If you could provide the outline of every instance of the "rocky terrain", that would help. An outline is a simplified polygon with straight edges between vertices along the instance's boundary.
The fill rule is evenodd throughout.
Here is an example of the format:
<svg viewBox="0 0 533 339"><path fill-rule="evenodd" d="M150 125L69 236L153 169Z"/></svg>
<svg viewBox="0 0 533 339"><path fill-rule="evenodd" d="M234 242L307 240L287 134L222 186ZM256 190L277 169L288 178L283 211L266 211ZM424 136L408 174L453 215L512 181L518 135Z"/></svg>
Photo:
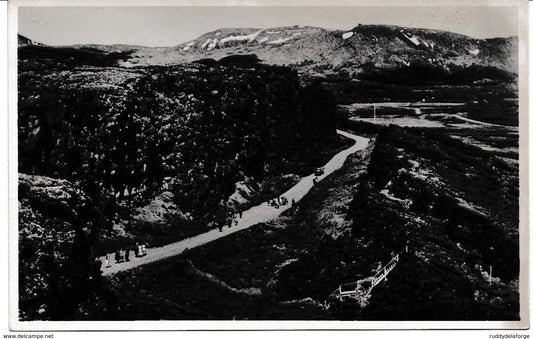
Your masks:
<svg viewBox="0 0 533 339"><path fill-rule="evenodd" d="M368 178L355 195L348 214L353 221L352 234L358 240L365 252L377 252L384 247L397 251L407 245L409 251L389 277L386 286L375 291L371 304L362 314L363 318L399 320L416 318L421 319L515 319L518 313L518 276L519 272L518 237L518 168L499 159L493 154L454 140L445 134L426 130L405 130L395 127L390 127L379 133L368 170ZM489 267L492 271L492 281L488 278ZM422 145L415 140L425 140Z"/></svg>
<svg viewBox="0 0 533 339"><path fill-rule="evenodd" d="M94 243L96 224L102 225L113 221L113 215L90 199L77 184L65 180L36 175L28 175L20 173L18 197L19 201L19 297L21 320L38 319L63 319L67 317L86 317L84 305L93 299L95 285L99 275L99 266L92 265L92 243Z"/></svg>
<svg viewBox="0 0 533 339"><path fill-rule="evenodd" d="M191 251L186 254L115 275L111 291L116 304L105 307L108 311L93 318L130 319L267 319L419 320L518 320L519 301L518 286L517 168L500 161L494 155L430 130L406 129L392 126L378 129L369 149L350 158L344 168L316 186L300 203L277 220L242 231ZM372 276L394 253L400 253L399 265L372 292L369 305L363 309L354 302L334 303L326 307L327 296L341 284ZM164 272L173 272L166 275L165 286L180 286L170 289L153 283ZM132 303L133 291L122 293L129 286L145 291ZM363 132L354 124L354 131Z"/></svg>

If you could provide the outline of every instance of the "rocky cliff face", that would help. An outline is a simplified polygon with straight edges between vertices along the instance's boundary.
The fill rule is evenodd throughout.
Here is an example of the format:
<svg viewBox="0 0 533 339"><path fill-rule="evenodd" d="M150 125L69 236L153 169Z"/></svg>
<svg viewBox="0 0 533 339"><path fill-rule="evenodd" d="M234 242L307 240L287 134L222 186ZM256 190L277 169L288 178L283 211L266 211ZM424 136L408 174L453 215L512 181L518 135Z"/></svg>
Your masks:
<svg viewBox="0 0 533 339"><path fill-rule="evenodd" d="M22 69L19 79L19 167L21 172L39 174L79 181L91 197L102 191L119 199L151 195L164 184L172 188L182 207L201 216L218 208L234 190L235 184L246 176L260 179L265 176L294 170L321 145L337 140L334 117L335 105L332 95L318 85L301 87L296 73L288 68L259 65L242 67L242 60L230 60L222 64L197 63L167 68L145 68L132 70L113 68L84 68L53 72Z"/></svg>
<svg viewBox="0 0 533 339"><path fill-rule="evenodd" d="M87 301L99 272L99 265L92 265L91 242L97 222L104 222L102 205L95 205L79 186L66 180L36 175L28 175L20 173L19 178L19 285L20 319L62 319L79 317L83 312L82 300Z"/></svg>

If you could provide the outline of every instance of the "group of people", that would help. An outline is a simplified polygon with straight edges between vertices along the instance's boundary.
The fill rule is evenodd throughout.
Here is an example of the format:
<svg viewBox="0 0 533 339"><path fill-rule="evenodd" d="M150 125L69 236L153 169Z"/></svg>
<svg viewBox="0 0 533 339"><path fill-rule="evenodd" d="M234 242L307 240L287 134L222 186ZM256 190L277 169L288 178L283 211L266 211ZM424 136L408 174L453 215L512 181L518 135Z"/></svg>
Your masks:
<svg viewBox="0 0 533 339"><path fill-rule="evenodd" d="M114 256L115 264L126 262L130 261L130 251L133 251L135 253L135 257L142 257L146 255L146 244L142 244L136 243L133 248L127 248L124 250L121 248L116 251ZM107 254L105 258L105 267L107 268L111 267L110 254Z"/></svg>
<svg viewBox="0 0 533 339"><path fill-rule="evenodd" d="M313 184L316 184L319 180L318 178L322 175L324 174L324 170L323 168L319 168L315 171L313 179Z"/></svg>
<svg viewBox="0 0 533 339"><path fill-rule="evenodd" d="M288 199L283 196L281 196L276 199L271 199L273 200L268 201L268 205L273 207L278 208L281 206L287 205L288 203ZM293 198L292 204L294 204L294 200Z"/></svg>
<svg viewBox="0 0 533 339"><path fill-rule="evenodd" d="M238 210L235 214L230 215L228 221L228 228L230 228L234 225L235 226L239 225L238 224L239 219L242 218L243 211L242 210ZM218 227L219 231L222 232L223 226L223 224L219 222Z"/></svg>

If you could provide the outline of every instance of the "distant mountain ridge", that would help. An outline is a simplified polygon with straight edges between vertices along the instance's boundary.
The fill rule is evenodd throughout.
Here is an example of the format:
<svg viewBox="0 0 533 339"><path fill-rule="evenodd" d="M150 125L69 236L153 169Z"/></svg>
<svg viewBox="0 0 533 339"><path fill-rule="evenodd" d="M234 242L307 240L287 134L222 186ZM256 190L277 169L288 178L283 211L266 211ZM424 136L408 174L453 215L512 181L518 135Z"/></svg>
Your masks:
<svg viewBox="0 0 533 339"><path fill-rule="evenodd" d="M420 63L445 68L453 65L466 67L474 65L495 67L516 74L518 73L518 37L482 39L478 39L455 33L435 30L384 25L359 25L348 31L332 30L307 26L292 26L263 29L255 28L224 28L206 33L195 39L172 47L150 47L119 45L74 45L70 48L109 53L114 52L130 52L129 57L119 62L120 66L128 67L137 66L181 64L207 58L218 60L229 55L254 54L266 64L291 66L308 75L325 75L343 72L352 75L359 74L364 67L373 67L385 69L408 67L414 63ZM26 46L36 44L29 39L19 35L19 46Z"/></svg>
<svg viewBox="0 0 533 339"><path fill-rule="evenodd" d="M30 39L22 35L18 34L18 45L19 47L23 46L34 45L35 43Z"/></svg>
<svg viewBox="0 0 533 339"><path fill-rule="evenodd" d="M188 62L200 58L208 58L219 59L225 56L235 54L255 54L267 64L288 65L307 73L333 73L342 69L351 74L358 73L358 68L368 64L380 68L393 68L411 65L414 61L439 66L455 65L464 66L476 65L497 67L513 73L517 73L518 38L514 37L506 38L478 39L459 34L443 31L382 25L359 25L348 31L332 30L306 26L279 27L266 29L248 28L225 28L209 32L193 40L168 48L136 48L124 65L161 65Z"/></svg>

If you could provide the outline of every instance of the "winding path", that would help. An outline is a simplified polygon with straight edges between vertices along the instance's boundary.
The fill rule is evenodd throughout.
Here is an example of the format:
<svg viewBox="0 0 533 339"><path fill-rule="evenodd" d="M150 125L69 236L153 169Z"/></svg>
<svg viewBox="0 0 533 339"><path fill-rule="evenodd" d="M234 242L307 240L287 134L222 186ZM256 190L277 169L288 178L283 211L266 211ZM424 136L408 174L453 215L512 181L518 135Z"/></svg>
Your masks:
<svg viewBox="0 0 533 339"><path fill-rule="evenodd" d="M104 267L105 257L101 257L102 265L101 269L104 275L111 275L118 272L128 270L146 264L170 257L178 255L186 249L191 249L248 228L257 224L269 221L278 217L285 211L292 207L290 202L294 199L295 203L303 198L310 190L314 184L314 177L319 181L335 171L341 168L349 155L364 149L368 146L369 139L349 133L343 131L337 130L338 134L349 138L355 141L354 145L336 154L327 164L323 166L324 171L322 175L316 177L314 174L304 177L295 185L287 191L281 195L289 200L289 204L277 208L270 206L265 202L261 204L250 208L242 213L242 217L237 219L239 224L230 228L224 227L221 233L218 229L214 229L202 234L160 247L149 248L145 257L137 258L133 256L131 261L117 264L113 263L111 267ZM110 263L115 257L110 255Z"/></svg>

